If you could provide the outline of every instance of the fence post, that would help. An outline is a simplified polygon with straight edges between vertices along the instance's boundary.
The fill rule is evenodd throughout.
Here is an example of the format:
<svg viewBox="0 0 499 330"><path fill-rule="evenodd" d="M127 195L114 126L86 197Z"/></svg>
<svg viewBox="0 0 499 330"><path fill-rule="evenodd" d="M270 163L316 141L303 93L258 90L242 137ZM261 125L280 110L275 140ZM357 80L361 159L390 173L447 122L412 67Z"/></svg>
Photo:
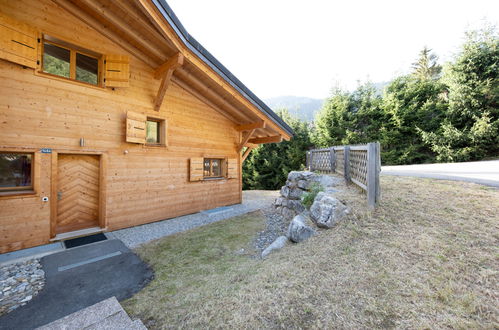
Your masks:
<svg viewBox="0 0 499 330"><path fill-rule="evenodd" d="M344 149L344 176L347 183L347 184L350 183L350 164L349 160L350 156L350 148L349 146L345 146Z"/></svg>
<svg viewBox="0 0 499 330"><path fill-rule="evenodd" d="M334 173L335 171L335 164L336 160L334 148L332 146L330 149L330 159L331 173Z"/></svg>
<svg viewBox="0 0 499 330"><path fill-rule="evenodd" d="M309 160L310 162L309 171L313 171L313 154L314 154L313 150L310 151Z"/></svg>
<svg viewBox="0 0 499 330"><path fill-rule="evenodd" d="M310 151L307 151L306 154L306 168L309 169L310 169L310 164L309 159L310 155Z"/></svg>
<svg viewBox="0 0 499 330"><path fill-rule="evenodd" d="M381 166L380 147L380 143L378 142L375 143L376 147L376 195L376 204L378 204L380 200L381 196L380 185L380 178Z"/></svg>
<svg viewBox="0 0 499 330"><path fill-rule="evenodd" d="M368 205L370 208L374 208L377 201L376 197L377 193L377 181L379 182L379 176L377 172L378 166L378 161L376 143L368 143L367 148L368 146L367 159L368 157L367 164L367 189Z"/></svg>

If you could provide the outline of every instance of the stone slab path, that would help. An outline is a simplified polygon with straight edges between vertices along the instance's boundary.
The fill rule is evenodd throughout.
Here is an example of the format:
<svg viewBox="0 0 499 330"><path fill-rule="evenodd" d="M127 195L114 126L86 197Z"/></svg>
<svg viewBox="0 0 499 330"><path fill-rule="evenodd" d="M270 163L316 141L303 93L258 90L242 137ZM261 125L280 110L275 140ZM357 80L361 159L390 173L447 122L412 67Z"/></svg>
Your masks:
<svg viewBox="0 0 499 330"><path fill-rule="evenodd" d="M143 324L140 319L132 320L119 303L115 297L112 297L64 317L60 319L38 328L35 330L55 330L78 329L106 329L110 330L113 329L120 330L124 329L131 330L145 330L147 329Z"/></svg>

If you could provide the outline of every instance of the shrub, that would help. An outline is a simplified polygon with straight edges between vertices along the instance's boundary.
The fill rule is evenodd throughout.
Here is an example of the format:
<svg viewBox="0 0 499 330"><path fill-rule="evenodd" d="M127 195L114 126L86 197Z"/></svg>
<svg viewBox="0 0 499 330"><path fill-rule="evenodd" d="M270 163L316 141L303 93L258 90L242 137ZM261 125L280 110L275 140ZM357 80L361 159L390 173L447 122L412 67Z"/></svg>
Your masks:
<svg viewBox="0 0 499 330"><path fill-rule="evenodd" d="M302 203L308 210L311 207L318 193L324 190L323 186L316 182L314 182L310 185L308 193L307 192L302 195Z"/></svg>

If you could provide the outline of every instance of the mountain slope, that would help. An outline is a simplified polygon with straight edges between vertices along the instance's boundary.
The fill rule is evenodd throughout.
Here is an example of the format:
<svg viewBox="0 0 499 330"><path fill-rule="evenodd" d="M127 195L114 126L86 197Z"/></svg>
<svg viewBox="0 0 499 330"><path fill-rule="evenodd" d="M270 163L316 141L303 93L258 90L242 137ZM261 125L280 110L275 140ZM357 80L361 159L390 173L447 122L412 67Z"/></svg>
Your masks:
<svg viewBox="0 0 499 330"><path fill-rule="evenodd" d="M273 111L284 108L288 110L290 114L300 119L300 120L310 122L314 120L315 115L321 108L324 101L323 99L317 99L305 97L289 96L281 96L265 99L264 101Z"/></svg>

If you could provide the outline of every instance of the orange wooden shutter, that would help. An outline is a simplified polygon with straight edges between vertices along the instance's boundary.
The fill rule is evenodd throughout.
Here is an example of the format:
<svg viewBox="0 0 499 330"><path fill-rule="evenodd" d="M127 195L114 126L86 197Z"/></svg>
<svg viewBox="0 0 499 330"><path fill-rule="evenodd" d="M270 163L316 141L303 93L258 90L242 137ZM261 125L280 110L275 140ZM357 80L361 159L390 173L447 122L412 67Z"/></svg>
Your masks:
<svg viewBox="0 0 499 330"><path fill-rule="evenodd" d="M203 165L204 159L202 158L191 158L190 161L190 174L189 179L191 182L194 181L201 181L203 178Z"/></svg>
<svg viewBox="0 0 499 330"><path fill-rule="evenodd" d="M105 84L106 87L129 87L129 57L122 55L106 55L105 58L104 72Z"/></svg>
<svg viewBox="0 0 499 330"><path fill-rule="evenodd" d="M38 33L37 30L21 22L15 20L0 13L0 58L28 67L37 68Z"/></svg>
<svg viewBox="0 0 499 330"><path fill-rule="evenodd" d="M238 178L238 160L236 159L228 159L227 162L227 178L231 179L235 179Z"/></svg>
<svg viewBox="0 0 499 330"><path fill-rule="evenodd" d="M146 140L146 126L147 116L143 114L130 111L128 111L126 121L126 142L135 143L145 144Z"/></svg>

